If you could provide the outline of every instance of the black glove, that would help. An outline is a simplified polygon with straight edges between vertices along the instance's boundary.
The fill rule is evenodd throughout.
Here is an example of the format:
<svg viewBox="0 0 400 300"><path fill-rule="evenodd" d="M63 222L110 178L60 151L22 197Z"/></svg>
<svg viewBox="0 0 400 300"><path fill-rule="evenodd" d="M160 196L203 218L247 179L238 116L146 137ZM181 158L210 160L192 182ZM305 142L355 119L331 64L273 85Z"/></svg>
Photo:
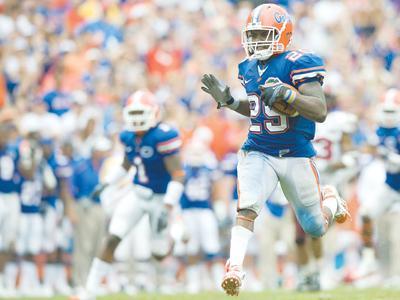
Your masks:
<svg viewBox="0 0 400 300"><path fill-rule="evenodd" d="M261 91L261 99L264 103L267 106L272 107L275 102L278 101L287 101L290 97L293 92L290 88L286 86L283 83L279 82L277 83L262 85L259 86L259 87Z"/></svg>

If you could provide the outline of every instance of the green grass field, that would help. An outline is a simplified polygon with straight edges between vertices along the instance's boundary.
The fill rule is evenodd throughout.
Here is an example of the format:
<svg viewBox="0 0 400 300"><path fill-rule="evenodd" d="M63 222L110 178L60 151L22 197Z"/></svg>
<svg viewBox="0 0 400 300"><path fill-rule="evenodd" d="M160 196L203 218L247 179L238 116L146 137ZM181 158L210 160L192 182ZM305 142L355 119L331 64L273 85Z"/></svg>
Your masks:
<svg viewBox="0 0 400 300"><path fill-rule="evenodd" d="M179 300L222 300L226 299L235 300L400 300L400 286L399 290L377 289L371 289L361 290L346 288L331 291L327 291L316 293L302 293L279 291L274 292L250 293L243 293L238 297L230 297L226 296L221 293L203 293L195 295L181 294L166 296L167 295L147 294L141 294L134 297L123 295L112 295L105 297L99 297L98 300ZM65 300L65 297L55 297L50 300ZM33 300L39 298L20 298L26 300Z"/></svg>

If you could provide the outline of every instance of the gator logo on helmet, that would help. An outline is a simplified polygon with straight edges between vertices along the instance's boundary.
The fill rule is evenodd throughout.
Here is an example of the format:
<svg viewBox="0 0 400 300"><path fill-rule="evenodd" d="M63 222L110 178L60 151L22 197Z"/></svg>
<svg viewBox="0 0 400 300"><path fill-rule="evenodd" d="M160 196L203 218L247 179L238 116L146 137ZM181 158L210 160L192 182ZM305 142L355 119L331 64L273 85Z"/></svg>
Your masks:
<svg viewBox="0 0 400 300"><path fill-rule="evenodd" d="M286 21L287 17L286 15L282 14L279 12L275 12L274 15L274 17L277 23L282 23Z"/></svg>

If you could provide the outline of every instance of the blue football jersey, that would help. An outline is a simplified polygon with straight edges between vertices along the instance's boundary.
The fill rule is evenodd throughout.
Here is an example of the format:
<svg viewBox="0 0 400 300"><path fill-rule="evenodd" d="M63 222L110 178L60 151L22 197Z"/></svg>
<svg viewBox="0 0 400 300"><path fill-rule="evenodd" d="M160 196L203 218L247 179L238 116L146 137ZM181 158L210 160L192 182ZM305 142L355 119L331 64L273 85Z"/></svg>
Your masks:
<svg viewBox="0 0 400 300"><path fill-rule="evenodd" d="M196 166L186 165L185 168L185 187L184 192L181 198L180 204L182 209L201 208L207 209L211 209L212 205L212 190L214 181L219 178L219 174L216 168L216 161L208 163L207 165Z"/></svg>
<svg viewBox="0 0 400 300"><path fill-rule="evenodd" d="M20 193L21 207L21 213L39 213L41 208L41 204L42 186L43 188L42 181L42 175L38 167L38 170L34 176L33 180L22 178L21 189Z"/></svg>
<svg viewBox="0 0 400 300"><path fill-rule="evenodd" d="M70 164L68 159L64 156L53 152L51 156L47 159L47 163L50 167L57 180L57 187L55 191L42 195L42 200L54 207L56 207L56 202L59 197L59 184L61 180L69 180L72 175L72 168Z"/></svg>
<svg viewBox="0 0 400 300"><path fill-rule="evenodd" d="M249 129L248 137L241 149L259 151L273 156L286 157L313 157L316 153L311 143L315 133L315 122L307 119L301 116L291 117L281 114L264 105L260 98L260 91L259 86L270 81L279 81L293 86L297 89L301 84L313 81L319 81L322 85L325 72L324 64L321 58L313 54L299 51L289 51L273 56L264 64L258 60L251 60L247 59L239 64L239 78L246 91L250 105L251 115L251 125Z"/></svg>
<svg viewBox="0 0 400 300"><path fill-rule="evenodd" d="M19 192L21 180L18 170L18 164L19 156L18 151L15 147L8 146L5 148L0 150L0 193L14 193Z"/></svg>
<svg viewBox="0 0 400 300"><path fill-rule="evenodd" d="M377 130L377 135L379 139L379 145L396 154L400 154L400 128L387 128L379 127ZM400 172L393 172L387 167L386 176L386 183L393 189L400 192Z"/></svg>
<svg viewBox="0 0 400 300"><path fill-rule="evenodd" d="M143 136L139 136L130 131L123 131L120 135L120 139L125 147L125 154L131 163L136 167L136 171L133 182L138 185L146 187L150 189L155 193L162 194L166 192L167 186L171 179L171 176L166 169L163 158L178 153L182 143L178 131L168 125L163 123L159 123L154 127L148 130Z"/></svg>
<svg viewBox="0 0 400 300"><path fill-rule="evenodd" d="M70 180L71 184L72 193L74 197L78 201L83 198L89 198L92 194L96 187L99 183L99 173L102 165L94 165L91 158L80 158L72 161L72 175ZM95 199L90 199L98 204L100 201L99 196Z"/></svg>

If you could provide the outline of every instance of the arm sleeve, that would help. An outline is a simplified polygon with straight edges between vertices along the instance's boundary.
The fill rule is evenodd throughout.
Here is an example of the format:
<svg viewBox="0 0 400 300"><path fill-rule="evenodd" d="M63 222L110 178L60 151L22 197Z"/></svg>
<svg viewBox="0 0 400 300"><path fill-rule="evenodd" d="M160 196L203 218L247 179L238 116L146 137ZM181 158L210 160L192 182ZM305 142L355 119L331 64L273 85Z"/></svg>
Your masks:
<svg viewBox="0 0 400 300"><path fill-rule="evenodd" d="M288 56L291 63L290 68L290 78L291 82L296 89L298 89L300 85L307 82L318 81L322 86L324 77L326 72L324 63L322 59L318 56L314 54L309 53L305 53L292 60L290 58L290 56Z"/></svg>
<svg viewBox="0 0 400 300"><path fill-rule="evenodd" d="M173 155L179 152L182 145L182 141L177 130L170 128L169 130L163 131L158 140L156 146L157 152L159 152L160 153L162 157Z"/></svg>

